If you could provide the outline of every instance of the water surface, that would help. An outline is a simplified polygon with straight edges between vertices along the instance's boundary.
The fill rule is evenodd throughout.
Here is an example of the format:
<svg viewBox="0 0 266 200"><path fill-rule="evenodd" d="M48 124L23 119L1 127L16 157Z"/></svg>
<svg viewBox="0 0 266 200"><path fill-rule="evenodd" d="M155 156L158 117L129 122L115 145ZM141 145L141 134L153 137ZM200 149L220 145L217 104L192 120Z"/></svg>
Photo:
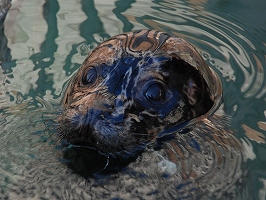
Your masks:
<svg viewBox="0 0 266 200"><path fill-rule="evenodd" d="M192 1L159 1L136 0L123 1L59 0L51 1L37 0L15 1L8 14L4 25L0 33L0 141L0 199L7 199L124 199L161 199L196 198L194 189L200 187L190 175L187 182L179 173L169 178L163 177L159 163L164 164L164 152L147 152L126 170L115 176L107 179L85 179L67 167L62 159L62 151L54 134L55 128L52 122L62 109L60 104L67 82L93 48L106 39L123 32L141 29L156 29L188 40L199 50L211 68L217 72L223 83L224 102L223 106L225 114L232 117L229 123L223 121L218 124L234 131L244 153L240 155L235 147L220 146L222 150L229 149L230 156L226 150L221 154L225 157L221 165L209 173L212 162L216 163L217 155L210 153L214 151L209 145L209 163L204 163L197 155L186 165L208 175L199 180L202 187L208 188L208 196L203 195L202 199L265 199L266 191L266 147L265 143L266 129L266 81L265 77L266 63L266 4L265 0L251 1L247 0L241 1ZM178 138L178 143L184 151L189 148L183 143L189 141L190 135ZM197 137L198 144L203 144L202 137ZM231 174L229 168L237 170ZM213 144L219 146L217 141L213 140ZM177 165L177 171L182 169Z"/></svg>

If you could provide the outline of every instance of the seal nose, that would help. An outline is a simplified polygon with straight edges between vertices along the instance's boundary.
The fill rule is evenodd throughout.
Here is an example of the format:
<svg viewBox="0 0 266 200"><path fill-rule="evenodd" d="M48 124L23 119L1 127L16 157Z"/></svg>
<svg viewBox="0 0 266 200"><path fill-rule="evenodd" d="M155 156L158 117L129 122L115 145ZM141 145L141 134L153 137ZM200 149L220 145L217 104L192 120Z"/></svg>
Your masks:
<svg viewBox="0 0 266 200"><path fill-rule="evenodd" d="M110 123L116 124L121 123L124 121L124 117L125 107L123 104L123 101L121 99L117 99L116 101L115 99L115 110L110 115L106 116L106 119L110 121Z"/></svg>
<svg viewBox="0 0 266 200"><path fill-rule="evenodd" d="M108 123L116 125L115 124L121 123L123 122L125 117L124 114L124 109L122 101L121 100L118 102L116 102L116 106L113 111L113 112L109 110L109 111L98 109L92 108L88 109L88 110L85 115L80 114L76 115L72 118L72 122L76 124L83 125L84 127L84 125L92 128L95 124L96 123L103 120L108 121Z"/></svg>
<svg viewBox="0 0 266 200"><path fill-rule="evenodd" d="M73 118L72 116L71 122L74 124L78 124L80 127L86 125L84 126L88 126L92 127L95 122L101 119L102 111L97 109L91 108L86 112L86 114L82 115L84 114L76 114Z"/></svg>

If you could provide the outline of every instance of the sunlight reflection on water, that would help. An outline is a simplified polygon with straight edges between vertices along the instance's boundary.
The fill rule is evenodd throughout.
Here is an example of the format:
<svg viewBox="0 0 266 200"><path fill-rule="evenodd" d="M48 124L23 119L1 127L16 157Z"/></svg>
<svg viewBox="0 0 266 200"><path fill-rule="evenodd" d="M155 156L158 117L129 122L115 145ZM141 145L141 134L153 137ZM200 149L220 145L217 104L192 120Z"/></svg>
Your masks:
<svg viewBox="0 0 266 200"><path fill-rule="evenodd" d="M225 113L232 116L232 127L237 130L236 138L240 139L246 154L242 180L253 184L242 185L237 193L237 199L248 199L252 194L255 199L264 199L266 174L264 167L266 149L265 144L266 131L264 126L265 118L266 82L265 78L266 54L266 20L263 12L266 8L265 2L261 1L255 5L246 1L234 3L198 1L106 1L56 1L15 1L8 14L4 26L4 31L1 35L0 88L1 141L0 184L1 191L0 198L9 197L11 199L41 197L59 199L63 196L67 199L87 199L119 197L126 199L151 198L153 190L156 199L163 196L164 190L172 190L165 197L172 198L177 195L173 189L172 181L161 179L156 170L152 171L148 165L151 160L155 163L160 161L160 156L152 159L148 153L141 158L148 161L142 163L146 171L129 172L121 174L121 178L107 180L106 187L95 180L85 181L57 160L61 156L61 152L50 133L55 129L47 130L47 121L55 119L57 113L61 110L60 104L62 93L69 79L84 60L89 52L101 42L114 35L127 31L146 28L160 30L187 40L200 50L204 58L212 68L216 70L222 80L224 88L224 105ZM138 169L141 159L131 165L130 169ZM188 169L193 168L193 160L187 161ZM146 180L143 175L157 178ZM184 180L177 176L174 181ZM187 150L183 147L182 151L184 155ZM232 161L239 160L237 155ZM188 185L183 188L193 189ZM204 181L212 180L205 177Z"/></svg>

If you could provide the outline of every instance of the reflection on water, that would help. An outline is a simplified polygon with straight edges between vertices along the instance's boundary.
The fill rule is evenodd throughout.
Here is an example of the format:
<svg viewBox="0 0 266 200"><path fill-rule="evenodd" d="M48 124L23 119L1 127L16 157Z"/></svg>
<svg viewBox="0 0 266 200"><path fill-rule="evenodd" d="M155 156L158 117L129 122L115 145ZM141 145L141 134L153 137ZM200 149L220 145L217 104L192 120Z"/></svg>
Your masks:
<svg viewBox="0 0 266 200"><path fill-rule="evenodd" d="M24 198L73 199L119 198L124 199L175 198L179 196L193 198L189 195L205 196L207 190L209 197L230 198L229 194L236 195L235 199L265 199L266 185L265 157L266 89L265 69L266 63L266 19L265 15L266 3L262 0L255 4L248 1L173 1L169 0L161 1L101 1L83 0L77 1L64 0L51 1L37 0L14 1L3 28L0 32L0 82L0 136L1 140L0 167L0 198L8 197L12 199ZM147 152L139 159L131 164L127 170L109 179L99 180L85 180L73 172L58 160L62 155L53 134L55 129L51 124L60 110L60 103L62 92L71 76L76 71L87 55L97 44L110 37L119 33L144 28L156 29L188 40L199 49L207 62L221 77L224 88L224 109L226 114L231 116L231 128L222 120L215 127L221 126L220 131L212 133L203 131L204 126L200 125L191 135L178 135L174 143L165 143L169 147L155 152ZM175 175L164 178L162 171L167 170L170 166ZM225 137L233 128L237 132L235 136ZM235 144L240 145L244 154L244 158ZM204 149L197 152L198 145ZM204 139L203 132L209 136ZM196 192L199 187L203 193ZM236 171L230 173L231 168Z"/></svg>

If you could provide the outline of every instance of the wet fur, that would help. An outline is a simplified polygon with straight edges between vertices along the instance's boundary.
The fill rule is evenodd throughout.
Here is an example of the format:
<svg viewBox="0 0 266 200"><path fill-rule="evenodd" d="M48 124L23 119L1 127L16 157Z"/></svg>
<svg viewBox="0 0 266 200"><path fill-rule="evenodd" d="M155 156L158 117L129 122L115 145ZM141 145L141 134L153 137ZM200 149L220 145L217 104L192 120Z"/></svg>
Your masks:
<svg viewBox="0 0 266 200"><path fill-rule="evenodd" d="M216 106L215 96L211 82L213 74L195 49L182 39L172 37L167 34L155 31L144 30L116 36L99 45L86 59L67 89L63 103L65 110L58 120L59 124L59 131L61 138L72 144L92 147L105 154L117 154L122 151L129 152L136 152L150 142L154 142L159 134L173 128L177 131L179 125L201 115L205 114ZM157 102L148 102L145 93L153 83L161 86L165 93L165 100ZM86 85L87 75L92 68L97 75L97 79Z"/></svg>

